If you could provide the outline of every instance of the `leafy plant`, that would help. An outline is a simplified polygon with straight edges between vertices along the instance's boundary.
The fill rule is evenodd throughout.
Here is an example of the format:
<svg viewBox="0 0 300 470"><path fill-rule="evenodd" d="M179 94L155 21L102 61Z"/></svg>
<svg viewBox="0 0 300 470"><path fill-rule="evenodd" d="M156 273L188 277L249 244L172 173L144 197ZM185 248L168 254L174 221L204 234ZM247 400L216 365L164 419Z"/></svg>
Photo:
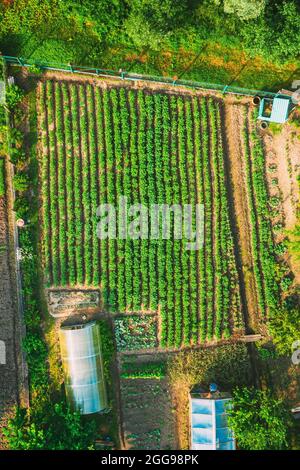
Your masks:
<svg viewBox="0 0 300 470"><path fill-rule="evenodd" d="M9 85L6 89L6 93L5 97L6 101L6 104L9 110L13 110L21 101L24 95L24 94L21 88L14 84L13 85Z"/></svg>
<svg viewBox="0 0 300 470"><path fill-rule="evenodd" d="M286 449L288 445L289 412L287 406L280 400L276 398L267 390L257 390L253 388L238 388L233 391L233 407L227 410L228 416L228 425L232 430L238 443L239 448L246 450L279 450Z"/></svg>

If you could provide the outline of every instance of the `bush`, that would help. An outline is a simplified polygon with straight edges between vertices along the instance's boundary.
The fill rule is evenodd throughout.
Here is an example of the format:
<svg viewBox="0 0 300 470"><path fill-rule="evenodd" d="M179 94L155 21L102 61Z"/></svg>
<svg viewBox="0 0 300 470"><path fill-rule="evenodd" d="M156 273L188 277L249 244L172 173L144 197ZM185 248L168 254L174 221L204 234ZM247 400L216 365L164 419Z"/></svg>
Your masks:
<svg viewBox="0 0 300 470"><path fill-rule="evenodd" d="M280 284L282 291L285 292L290 288L293 282L293 280L290 276L286 276L281 280Z"/></svg>
<svg viewBox="0 0 300 470"><path fill-rule="evenodd" d="M30 180L27 174L25 173L18 173L14 176L13 180L14 190L22 192L28 190L30 182Z"/></svg>
<svg viewBox="0 0 300 470"><path fill-rule="evenodd" d="M283 240L283 242L281 242L275 245L274 250L276 255L282 255L286 252L287 248L286 244Z"/></svg>
<svg viewBox="0 0 300 470"><path fill-rule="evenodd" d="M298 305L288 308L288 306L284 306L280 311L273 312L269 321L269 329L271 334L273 338L273 341L279 354L290 354L293 342L299 339L300 325L300 316L299 301Z"/></svg>
<svg viewBox="0 0 300 470"><path fill-rule="evenodd" d="M30 207L29 209L29 204L26 198L22 197L18 197L15 199L14 206L14 211L16 212L17 216L17 218L27 219L27 216L28 218Z"/></svg>
<svg viewBox="0 0 300 470"><path fill-rule="evenodd" d="M22 409L18 408L14 418L10 419L4 433L8 441L10 449L15 450L35 450L39 449L48 450L76 450L93 448L93 438L96 428L95 421L85 422L78 412L74 412L63 402L52 404L47 402L39 407L32 407L28 409Z"/></svg>
<svg viewBox="0 0 300 470"><path fill-rule="evenodd" d="M22 99L23 97L23 91L16 85L11 85L6 88L6 103L9 110L13 110Z"/></svg>
<svg viewBox="0 0 300 470"><path fill-rule="evenodd" d="M284 403L276 398L267 390L257 390L253 388L245 388L236 388L233 393L233 408L228 410L228 423L234 434L240 449L247 450L279 450L286 449L288 444L288 439L287 435L290 422L288 409Z"/></svg>

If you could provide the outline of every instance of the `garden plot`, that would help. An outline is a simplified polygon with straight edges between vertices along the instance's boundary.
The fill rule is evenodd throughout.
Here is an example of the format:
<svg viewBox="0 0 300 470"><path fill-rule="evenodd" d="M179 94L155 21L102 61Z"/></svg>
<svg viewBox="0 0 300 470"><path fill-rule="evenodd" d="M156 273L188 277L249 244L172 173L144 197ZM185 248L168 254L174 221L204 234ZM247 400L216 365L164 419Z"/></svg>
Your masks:
<svg viewBox="0 0 300 470"><path fill-rule="evenodd" d="M100 292L95 290L64 290L48 289L48 301L49 311L53 317L62 317L70 315L77 312L80 309L88 310L93 309L94 312L95 309L100 310Z"/></svg>
<svg viewBox="0 0 300 470"><path fill-rule="evenodd" d="M224 140L221 114L222 100L189 94L178 95L150 90L137 90L94 86L89 83L47 80L39 84L38 101L40 144L40 158L45 282L47 286L100 287L104 308L111 312L160 312L160 346L176 347L229 337L243 332L244 324L241 308L240 293L230 217L224 158ZM101 202L117 205L119 195L125 195L130 203L156 204L204 204L204 247L196 251L186 251L186 239L154 240L129 239L99 240L96 232L98 220L95 211Z"/></svg>
<svg viewBox="0 0 300 470"><path fill-rule="evenodd" d="M175 427L175 421L170 394L169 387L166 379L121 379L121 399L123 418L123 429L126 447L128 449L133 449L154 450L161 449L165 450L177 448L175 438L176 434Z"/></svg>

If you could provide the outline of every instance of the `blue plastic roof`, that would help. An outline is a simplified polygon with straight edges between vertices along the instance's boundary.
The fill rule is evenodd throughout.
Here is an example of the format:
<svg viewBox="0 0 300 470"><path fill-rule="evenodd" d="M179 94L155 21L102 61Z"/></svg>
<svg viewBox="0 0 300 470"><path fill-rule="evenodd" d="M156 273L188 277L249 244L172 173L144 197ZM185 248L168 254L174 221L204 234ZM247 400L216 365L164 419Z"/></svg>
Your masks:
<svg viewBox="0 0 300 470"><path fill-rule="evenodd" d="M191 449L196 450L235 450L235 441L232 432L228 427L227 420L226 407L231 406L232 401L230 398L220 399L199 398L191 396L190 399L190 414L191 436Z"/></svg>

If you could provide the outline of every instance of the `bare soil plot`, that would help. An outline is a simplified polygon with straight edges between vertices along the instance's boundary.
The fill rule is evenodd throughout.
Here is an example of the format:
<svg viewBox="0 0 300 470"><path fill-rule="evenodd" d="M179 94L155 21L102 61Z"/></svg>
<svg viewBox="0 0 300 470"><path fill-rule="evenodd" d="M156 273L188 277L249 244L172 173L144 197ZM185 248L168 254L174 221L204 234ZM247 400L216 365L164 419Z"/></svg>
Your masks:
<svg viewBox="0 0 300 470"><path fill-rule="evenodd" d="M273 218L274 224L281 223L286 230L292 230L297 221L297 210L300 198L297 178L300 174L300 142L299 138L300 134L299 130L294 128L290 123L286 123L278 133L273 134L270 132L265 133L263 137L264 141L266 158L266 166L269 170L267 173L267 178L270 196L279 197L280 201L278 213ZM300 262L291 257L285 256L295 276L295 283L300 284ZM281 231L275 234L277 242L281 242L286 235Z"/></svg>
<svg viewBox="0 0 300 470"><path fill-rule="evenodd" d="M127 449L139 449L154 450L161 449L165 450L177 448L175 438L176 434L175 429L175 422L168 382L164 379L121 379L121 400L123 420L123 430L125 441L125 445Z"/></svg>
<svg viewBox="0 0 300 470"><path fill-rule="evenodd" d="M224 109L227 144L227 162L230 181L230 191L232 198L232 215L235 227L234 234L236 238L236 251L239 262L239 279L243 302L243 307L249 328L256 330L258 323L258 304L254 272L251 233L251 225L249 209L249 198L247 192L245 151L244 149L243 130L245 123L245 106L240 104L234 104L234 102L226 102Z"/></svg>

